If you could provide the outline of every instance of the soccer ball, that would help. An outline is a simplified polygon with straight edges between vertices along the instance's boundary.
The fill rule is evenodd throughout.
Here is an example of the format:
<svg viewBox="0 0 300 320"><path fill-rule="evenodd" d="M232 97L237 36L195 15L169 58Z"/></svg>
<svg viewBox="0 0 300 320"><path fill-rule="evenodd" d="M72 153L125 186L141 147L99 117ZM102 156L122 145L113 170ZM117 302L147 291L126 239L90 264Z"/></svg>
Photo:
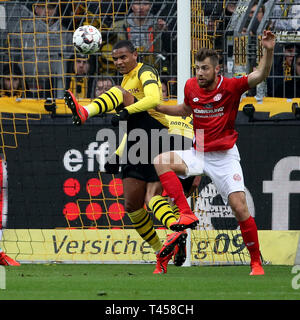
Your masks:
<svg viewBox="0 0 300 320"><path fill-rule="evenodd" d="M89 25L85 25L80 27L76 29L73 35L73 44L78 52L85 54L92 54L98 51L99 51L102 41L102 36L99 30L97 29L93 26Z"/></svg>

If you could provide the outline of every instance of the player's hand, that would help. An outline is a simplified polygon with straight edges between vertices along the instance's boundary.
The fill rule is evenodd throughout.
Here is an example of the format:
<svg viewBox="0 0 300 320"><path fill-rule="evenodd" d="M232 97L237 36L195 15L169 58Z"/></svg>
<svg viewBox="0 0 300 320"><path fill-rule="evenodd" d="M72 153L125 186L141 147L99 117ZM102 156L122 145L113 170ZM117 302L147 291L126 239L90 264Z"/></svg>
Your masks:
<svg viewBox="0 0 300 320"><path fill-rule="evenodd" d="M117 127L118 126L120 121L126 121L129 117L129 113L127 109L125 108L120 111L120 112L113 115L111 120L111 124L115 127Z"/></svg>
<svg viewBox="0 0 300 320"><path fill-rule="evenodd" d="M113 174L117 174L119 173L120 165L120 159L118 155L114 154L114 156L113 156L109 159L108 160L104 165L105 173Z"/></svg>
<svg viewBox="0 0 300 320"><path fill-rule="evenodd" d="M276 37L275 34L268 30L264 30L264 31L261 42L262 42L262 46L267 50L273 50L275 46L276 41Z"/></svg>

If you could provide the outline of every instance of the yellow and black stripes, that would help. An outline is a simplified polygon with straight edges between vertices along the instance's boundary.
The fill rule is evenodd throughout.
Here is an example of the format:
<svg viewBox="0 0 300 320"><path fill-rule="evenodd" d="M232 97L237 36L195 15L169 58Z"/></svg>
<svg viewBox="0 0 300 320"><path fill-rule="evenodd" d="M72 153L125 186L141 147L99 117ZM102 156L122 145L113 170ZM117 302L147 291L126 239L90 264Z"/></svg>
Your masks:
<svg viewBox="0 0 300 320"><path fill-rule="evenodd" d="M89 115L89 117L99 114L105 113L111 111L115 109L121 104L123 103L123 95L122 91L118 88L117 87L113 87L93 100L89 105L85 106L85 108L87 111Z"/></svg>
<svg viewBox="0 0 300 320"><path fill-rule="evenodd" d="M154 78L156 81L157 83L159 80L159 76L158 72L155 68L150 65L146 64L143 64L141 68L139 69L138 74L138 78L141 79L142 74L145 72L150 72L148 73L153 74L153 76L151 75L152 80Z"/></svg>
<svg viewBox="0 0 300 320"><path fill-rule="evenodd" d="M152 219L149 213L143 208L131 213L127 213L134 227L139 234L143 239L144 240L150 244L154 251L154 252L158 252L161 248L162 244L154 228Z"/></svg>
<svg viewBox="0 0 300 320"><path fill-rule="evenodd" d="M118 107L119 102L114 94L106 92L94 100L94 103L98 104L100 113L106 113L106 112L111 110L109 110L110 105L112 105L112 109L116 109L117 105Z"/></svg>
<svg viewBox="0 0 300 320"><path fill-rule="evenodd" d="M143 83L143 87L144 87L150 84L154 84L158 85L158 82L155 80L148 80Z"/></svg>
<svg viewBox="0 0 300 320"><path fill-rule="evenodd" d="M167 198L157 195L152 198L149 202L149 207L152 211L155 217L160 221L168 228L169 228L171 224L177 220L169 203L167 199Z"/></svg>
<svg viewBox="0 0 300 320"><path fill-rule="evenodd" d="M121 87L129 92L138 100L134 103L126 107L127 111L131 114L147 111L151 117L155 119L159 122L165 127L168 128L168 121L165 115L154 110L154 108L162 102L162 87L158 72L155 68L149 65L141 63L138 63L136 67L127 74L123 74L123 79L121 85Z"/></svg>
<svg viewBox="0 0 300 320"><path fill-rule="evenodd" d="M179 219L180 215L180 212L178 207L176 206L178 205L173 205L171 206L174 216L177 218L175 219Z"/></svg>

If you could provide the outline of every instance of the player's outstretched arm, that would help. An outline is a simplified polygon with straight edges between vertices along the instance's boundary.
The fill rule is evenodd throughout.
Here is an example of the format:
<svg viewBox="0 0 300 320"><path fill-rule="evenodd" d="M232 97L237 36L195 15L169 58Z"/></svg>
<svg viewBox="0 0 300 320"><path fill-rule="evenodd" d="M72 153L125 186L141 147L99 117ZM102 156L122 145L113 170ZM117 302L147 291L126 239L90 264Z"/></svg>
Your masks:
<svg viewBox="0 0 300 320"><path fill-rule="evenodd" d="M126 108L126 109L130 115L131 114L146 111L150 109L155 108L161 101L161 96L159 87L157 83L148 83L144 88L144 96L143 98L127 107Z"/></svg>
<svg viewBox="0 0 300 320"><path fill-rule="evenodd" d="M175 105L160 105L155 108L156 110L156 111L172 116L190 116L192 113L192 108L184 103L183 104Z"/></svg>
<svg viewBox="0 0 300 320"><path fill-rule="evenodd" d="M144 97L136 102L132 102L131 104L125 104L125 107L118 113L113 115L111 122L113 126L117 126L119 125L119 121L124 121L128 120L130 114L146 111L155 108L161 101L161 97L159 88L157 84L148 84L144 89Z"/></svg>
<svg viewBox="0 0 300 320"><path fill-rule="evenodd" d="M252 72L248 75L248 83L250 88L252 88L256 86L263 81L269 76L272 65L274 52L275 42L276 44L276 38L274 34L270 31L268 31L264 30L264 33L262 39L262 44L264 52L259 64L259 66Z"/></svg>

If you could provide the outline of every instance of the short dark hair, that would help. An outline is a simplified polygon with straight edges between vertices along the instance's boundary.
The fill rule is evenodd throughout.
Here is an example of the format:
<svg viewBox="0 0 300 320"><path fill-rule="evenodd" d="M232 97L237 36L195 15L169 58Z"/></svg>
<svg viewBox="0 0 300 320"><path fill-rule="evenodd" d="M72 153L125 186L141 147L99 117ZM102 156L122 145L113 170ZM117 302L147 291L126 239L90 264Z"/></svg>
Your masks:
<svg viewBox="0 0 300 320"><path fill-rule="evenodd" d="M217 66L219 63L219 57L216 51L212 49L205 48L201 48L196 54L195 56L195 60L199 62L201 62L205 60L206 58L210 58L211 63L215 66Z"/></svg>
<svg viewBox="0 0 300 320"><path fill-rule="evenodd" d="M114 45L112 50L114 50L126 47L130 53L132 53L136 51L136 49L132 43L131 41L127 40L122 40L118 42Z"/></svg>

